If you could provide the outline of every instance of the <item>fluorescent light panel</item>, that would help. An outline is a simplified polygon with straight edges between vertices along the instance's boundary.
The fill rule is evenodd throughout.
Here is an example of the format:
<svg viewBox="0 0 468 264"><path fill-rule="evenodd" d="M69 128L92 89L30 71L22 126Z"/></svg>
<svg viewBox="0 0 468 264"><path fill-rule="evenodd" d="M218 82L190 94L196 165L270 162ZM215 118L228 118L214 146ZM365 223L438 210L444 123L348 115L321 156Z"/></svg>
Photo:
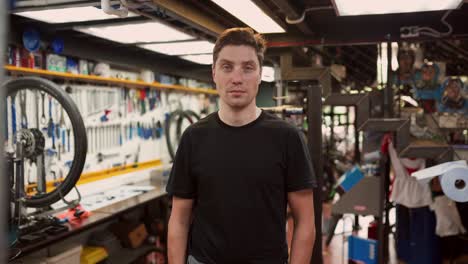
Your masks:
<svg viewBox="0 0 468 264"><path fill-rule="evenodd" d="M461 4L463 0L334 0L338 13L341 16L368 15L382 14L399 13L420 12L455 9Z"/></svg>
<svg viewBox="0 0 468 264"><path fill-rule="evenodd" d="M95 8L97 7L88 6L86 7L78 7L46 10L34 11L21 12L15 13L17 15L49 23L61 23L78 22L100 20L115 19L120 17L113 15L106 14L102 9ZM138 16L134 13L129 12L128 17Z"/></svg>
<svg viewBox="0 0 468 264"><path fill-rule="evenodd" d="M263 33L284 33L285 31L282 27L277 24L273 19L266 14L255 4L249 0L211 0L216 4L221 7L258 32Z"/></svg>
<svg viewBox="0 0 468 264"><path fill-rule="evenodd" d="M182 42L166 43L150 44L138 45L141 47L153 51L169 55L190 55L195 54L212 53L213 51L214 44L210 42L201 40L203 41L188 41Z"/></svg>
<svg viewBox="0 0 468 264"><path fill-rule="evenodd" d="M157 22L144 22L140 23L135 23L131 24L107 26L93 27L85 27L75 28L75 30L102 38L117 42L126 44L137 43L158 42L179 41L193 39L193 37L173 28Z"/></svg>

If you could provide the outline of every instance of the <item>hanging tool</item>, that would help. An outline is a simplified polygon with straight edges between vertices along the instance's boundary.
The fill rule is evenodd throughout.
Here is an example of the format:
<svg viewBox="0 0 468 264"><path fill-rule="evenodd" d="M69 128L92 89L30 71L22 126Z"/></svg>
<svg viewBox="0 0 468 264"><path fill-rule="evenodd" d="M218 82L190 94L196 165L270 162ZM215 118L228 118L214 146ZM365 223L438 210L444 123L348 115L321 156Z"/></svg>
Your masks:
<svg viewBox="0 0 468 264"><path fill-rule="evenodd" d="M60 116L61 114L59 124L61 128L64 128L65 126L64 109L63 106L62 108L61 106L61 111Z"/></svg>
<svg viewBox="0 0 468 264"><path fill-rule="evenodd" d="M145 101L147 96L147 90L149 93L149 88L145 88L147 89L141 89L140 91L140 95L141 111L141 115L144 115L146 112L146 105Z"/></svg>
<svg viewBox="0 0 468 264"><path fill-rule="evenodd" d="M52 98L53 97L49 96L49 114L48 131L48 136L52 138L52 149L56 150L55 143L55 132L53 120L52 115Z"/></svg>
<svg viewBox="0 0 468 264"><path fill-rule="evenodd" d="M156 126L157 130L156 131L156 138L158 138L158 139L162 136L163 132L163 127L161 122L159 121L161 120L158 120Z"/></svg>
<svg viewBox="0 0 468 264"><path fill-rule="evenodd" d="M43 91L39 92L41 93L42 111L41 122L40 121L41 125L45 126L46 122L45 109L45 92L41 92Z"/></svg>
<svg viewBox="0 0 468 264"><path fill-rule="evenodd" d="M66 140L65 136L66 138L66 130L64 129L62 129L62 147L63 145L62 149L62 153L65 153Z"/></svg>
<svg viewBox="0 0 468 264"><path fill-rule="evenodd" d="M132 113L133 111L133 97L134 91L135 90L131 89L126 93L126 98L128 113Z"/></svg>
<svg viewBox="0 0 468 264"><path fill-rule="evenodd" d="M127 116L128 109L127 108L128 89L124 88L121 88L121 102L123 98L123 102L124 103L120 102L119 107L120 108L122 104L123 106L123 117L126 118Z"/></svg>
<svg viewBox="0 0 468 264"><path fill-rule="evenodd" d="M133 133L133 129L132 122L130 122L129 127L129 140L132 140Z"/></svg>
<svg viewBox="0 0 468 264"><path fill-rule="evenodd" d="M100 152L96 155L96 156L98 163L101 163L103 160L111 158L117 157L121 154L119 153L104 154Z"/></svg>
<svg viewBox="0 0 468 264"><path fill-rule="evenodd" d="M21 116L21 128L26 129L28 126L27 114L26 109L26 100L27 96L26 91L21 91L19 95L21 97L19 97Z"/></svg>
<svg viewBox="0 0 468 264"><path fill-rule="evenodd" d="M5 97L4 110L3 108L4 113L5 129L4 133L5 137L5 139L7 142L9 138L8 125L8 106L6 98Z"/></svg>
<svg viewBox="0 0 468 264"><path fill-rule="evenodd" d="M122 124L118 125L119 141L119 146L122 146L123 145L122 130L122 125L120 125Z"/></svg>
<svg viewBox="0 0 468 264"><path fill-rule="evenodd" d="M155 108L156 102L156 92L153 88L153 90L149 90L149 94L148 98L149 106L150 111L151 111Z"/></svg>
<svg viewBox="0 0 468 264"><path fill-rule="evenodd" d="M54 119L56 120L60 119L58 117L58 113L59 105L60 105L58 101L55 100L53 101L55 105ZM61 128L59 123L55 124L54 125L55 131L55 135L57 139L60 139L60 132Z"/></svg>
<svg viewBox="0 0 468 264"><path fill-rule="evenodd" d="M70 146L70 132L71 132L70 128L67 128L67 148L69 153L71 151Z"/></svg>
<svg viewBox="0 0 468 264"><path fill-rule="evenodd" d="M16 94L13 94L11 97L11 106L12 124L12 139L15 144L16 142L16 106L15 104Z"/></svg>
<svg viewBox="0 0 468 264"><path fill-rule="evenodd" d="M133 91L134 93L133 92L132 104L133 104L132 106L136 113L137 111L138 106L139 108L139 95L138 91Z"/></svg>
<svg viewBox="0 0 468 264"><path fill-rule="evenodd" d="M141 127L140 122L137 122L137 136L141 139L142 138Z"/></svg>
<svg viewBox="0 0 468 264"><path fill-rule="evenodd" d="M62 147L61 143L58 143L58 152L57 153L58 157L58 161L61 161L61 155Z"/></svg>

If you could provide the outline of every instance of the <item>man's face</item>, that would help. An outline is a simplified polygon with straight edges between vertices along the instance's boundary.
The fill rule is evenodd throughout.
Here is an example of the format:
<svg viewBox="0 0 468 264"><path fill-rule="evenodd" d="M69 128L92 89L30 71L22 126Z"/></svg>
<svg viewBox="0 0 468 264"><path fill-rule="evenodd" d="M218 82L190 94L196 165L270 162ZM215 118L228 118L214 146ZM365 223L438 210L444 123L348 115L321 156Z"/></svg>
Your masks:
<svg viewBox="0 0 468 264"><path fill-rule="evenodd" d="M255 49L249 46L242 45L240 46L229 45L222 48L218 55L217 61L213 64L212 73L213 79L216 85L220 98L225 104L234 109L242 109L252 104L255 104L255 99L258 91L258 87L261 81L261 70Z"/></svg>

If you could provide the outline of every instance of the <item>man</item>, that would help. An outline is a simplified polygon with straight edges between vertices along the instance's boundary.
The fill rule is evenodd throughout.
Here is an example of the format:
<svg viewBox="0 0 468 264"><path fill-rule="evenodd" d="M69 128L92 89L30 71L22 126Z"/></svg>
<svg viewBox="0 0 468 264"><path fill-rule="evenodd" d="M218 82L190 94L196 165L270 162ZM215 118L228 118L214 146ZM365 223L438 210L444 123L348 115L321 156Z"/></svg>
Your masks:
<svg viewBox="0 0 468 264"><path fill-rule="evenodd" d="M261 79L261 72L266 40L248 28L232 28L222 33L214 46L212 73L220 98L219 111L209 115L187 129L184 133L177 151L167 189L173 200L168 233L168 255L170 264L192 263L214 264L247 263L283 264L288 262L288 250L285 231L287 202L290 206L295 222L295 226L291 248L291 263L310 263L315 234L312 188L315 182L309 154L299 131L285 122L260 110L255 101Z"/></svg>

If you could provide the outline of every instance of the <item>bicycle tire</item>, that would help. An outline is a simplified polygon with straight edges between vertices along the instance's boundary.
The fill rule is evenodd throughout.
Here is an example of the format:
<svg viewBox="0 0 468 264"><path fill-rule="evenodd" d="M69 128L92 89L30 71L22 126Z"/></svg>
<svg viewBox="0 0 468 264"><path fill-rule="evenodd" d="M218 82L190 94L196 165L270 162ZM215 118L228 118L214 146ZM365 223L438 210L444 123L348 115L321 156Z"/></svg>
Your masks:
<svg viewBox="0 0 468 264"><path fill-rule="evenodd" d="M87 150L87 139L85 126L78 108L68 94L53 82L39 77L21 77L21 78L9 80L2 85L6 91L6 96L13 94L21 90L32 89L46 92L59 102L69 117L73 130L75 146L75 150L71 167L68 174L65 178L63 182L59 185L51 192L38 196L26 197L24 204L27 207L39 208L48 206L58 201L72 190L79 179L85 163Z"/></svg>
<svg viewBox="0 0 468 264"><path fill-rule="evenodd" d="M198 119L199 121L199 116L194 112L190 110L182 111L184 110L175 110L174 112L170 113L165 123L165 132L166 140L168 151L172 160L173 161L175 157L176 151L174 148L170 133L171 124L175 121L177 121L176 133L176 137L179 141L182 134L181 125L184 118L188 119L191 124L195 123ZM195 122L192 117L196 118Z"/></svg>
<svg viewBox="0 0 468 264"><path fill-rule="evenodd" d="M182 135L181 127L182 129L182 123L185 117L191 124L192 124L199 120L200 119L199 115L194 112L191 110L185 110L182 112L184 112L183 116L179 116L179 118L177 121L177 126L176 131L177 139L179 142Z"/></svg>

